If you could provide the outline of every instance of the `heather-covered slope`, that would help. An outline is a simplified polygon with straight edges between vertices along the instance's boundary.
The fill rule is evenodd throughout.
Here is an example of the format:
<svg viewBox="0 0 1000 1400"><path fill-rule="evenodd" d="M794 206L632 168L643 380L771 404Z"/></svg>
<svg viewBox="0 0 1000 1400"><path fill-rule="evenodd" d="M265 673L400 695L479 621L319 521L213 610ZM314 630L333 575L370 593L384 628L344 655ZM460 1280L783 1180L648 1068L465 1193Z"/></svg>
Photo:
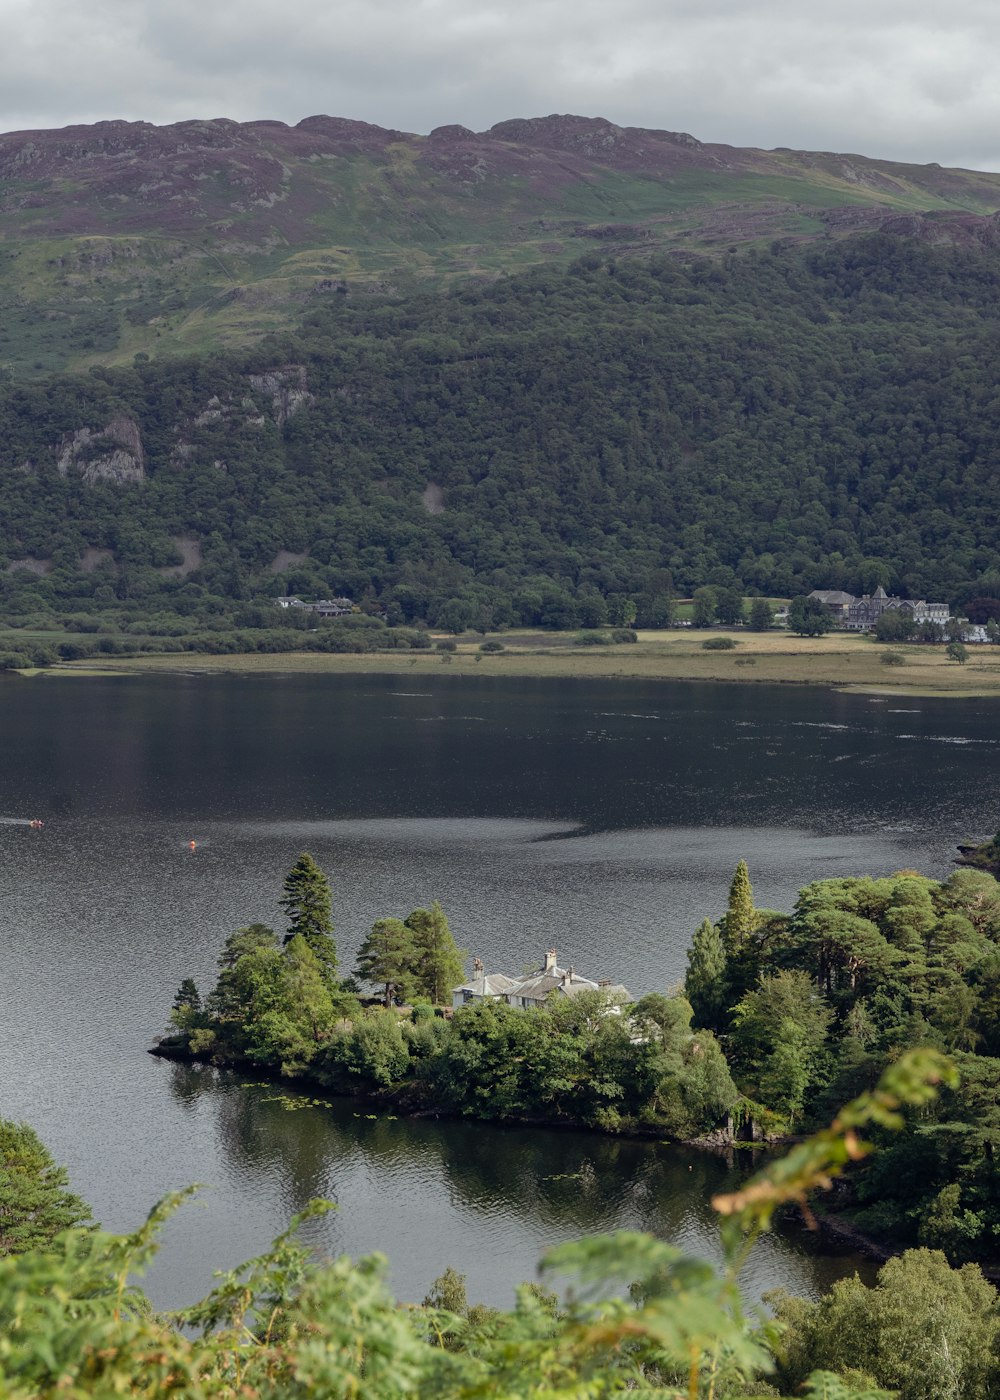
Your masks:
<svg viewBox="0 0 1000 1400"><path fill-rule="evenodd" d="M813 239L884 225L939 242L994 241L993 213L1000 207L1000 175L896 164L853 155L759 150L704 144L687 134L617 127L605 120L568 116L502 122L483 134L450 125L423 137L319 115L289 127L279 122L190 121L167 127L125 122L0 135L0 366L18 378L52 370L247 342L298 319L304 309L346 289L398 293L428 281L435 286L545 263L567 264L591 248L632 255L665 248L712 250L776 238Z"/></svg>

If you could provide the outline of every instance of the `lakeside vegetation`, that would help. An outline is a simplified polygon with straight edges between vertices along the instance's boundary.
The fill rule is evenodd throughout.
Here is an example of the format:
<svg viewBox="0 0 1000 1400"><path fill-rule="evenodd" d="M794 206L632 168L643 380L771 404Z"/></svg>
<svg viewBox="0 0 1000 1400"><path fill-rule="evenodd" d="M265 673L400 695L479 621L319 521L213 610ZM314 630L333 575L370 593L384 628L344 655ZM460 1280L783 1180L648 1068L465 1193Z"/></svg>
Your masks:
<svg viewBox="0 0 1000 1400"><path fill-rule="evenodd" d="M744 1306L737 1279L753 1243L782 1207L799 1204L869 1150L862 1133L898 1127L900 1111L927 1108L940 1084L955 1085L955 1071L938 1051L907 1051L885 1071L875 1088L849 1102L829 1125L728 1196L715 1198L725 1262L721 1272L646 1234L596 1235L547 1252L536 1283L522 1284L510 1311L469 1304L462 1276L448 1268L418 1307L396 1303L387 1288L384 1256L316 1262L295 1236L299 1223L332 1207L315 1201L263 1255L223 1275L206 1299L166 1317L153 1311L136 1283L155 1253L162 1225L189 1192L166 1198L134 1234L117 1237L92 1228L61 1230L64 1216L77 1210L75 1198L49 1199L38 1242L0 1249L0 1386L9 1400L69 1395L85 1400L111 1400L112 1396L170 1395L182 1400L278 1400L321 1395L337 1400L403 1400L431 1394L443 1400L530 1400L542 1396L589 1400L629 1393L669 1400L737 1400L795 1395L810 1400L989 1400L1000 1388L1000 1297L974 1264L953 1270L939 1251L915 1249L884 1265L873 1288L845 1279L817 1302L773 1294L771 1319ZM0 1203L15 1214L35 1185L31 1175L0 1160Z"/></svg>
<svg viewBox="0 0 1000 1400"><path fill-rule="evenodd" d="M99 651L85 659L63 662L39 674L147 673L266 674L282 672L345 674L357 672L512 677L721 681L734 683L811 684L849 690L943 697L1000 695L1000 649L989 646L970 647L966 665L954 663L942 647L895 643L901 664L886 665L883 646L862 635L838 632L819 637L799 637L783 630L756 633L743 628L729 633L686 628L668 631L636 630L632 645L613 641L610 628L601 644L577 645L577 634L525 629L502 633L446 635L433 632L419 648L401 647L388 652L263 652L221 654L153 651L136 656L114 655ZM736 644L727 651L705 650L704 643L722 635L730 635ZM499 649L483 651L484 642L497 643Z"/></svg>

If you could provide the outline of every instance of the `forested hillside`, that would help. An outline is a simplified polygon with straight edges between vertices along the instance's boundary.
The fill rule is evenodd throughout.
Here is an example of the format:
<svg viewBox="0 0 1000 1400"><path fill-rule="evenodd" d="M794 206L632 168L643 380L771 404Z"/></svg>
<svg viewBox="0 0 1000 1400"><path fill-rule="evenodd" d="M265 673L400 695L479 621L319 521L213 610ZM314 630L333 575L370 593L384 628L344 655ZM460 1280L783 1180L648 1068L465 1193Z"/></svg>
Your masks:
<svg viewBox="0 0 1000 1400"><path fill-rule="evenodd" d="M573 625L596 595L649 596L711 584L782 596L822 587L871 588L878 582L907 594L957 600L1000 590L1000 525L993 507L1000 438L1000 395L996 387L1000 253L988 246L960 249L882 234L816 247L703 258L583 259L565 271L539 270L482 287L392 301L335 297L287 335L237 357L149 362L5 389L0 397L0 605L7 616L104 610L201 612L284 592L378 598L400 620L436 620L453 601L497 624Z"/></svg>

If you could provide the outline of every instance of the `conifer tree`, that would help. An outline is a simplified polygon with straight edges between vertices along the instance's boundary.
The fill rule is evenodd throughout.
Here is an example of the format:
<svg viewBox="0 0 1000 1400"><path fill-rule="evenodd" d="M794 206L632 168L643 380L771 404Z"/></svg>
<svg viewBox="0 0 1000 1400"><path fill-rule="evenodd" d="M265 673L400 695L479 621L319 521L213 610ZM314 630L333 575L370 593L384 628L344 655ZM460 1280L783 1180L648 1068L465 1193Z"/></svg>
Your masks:
<svg viewBox="0 0 1000 1400"><path fill-rule="evenodd" d="M412 912L405 921L405 925L412 932L414 950L413 973L413 991L415 995L424 995L437 1004L450 1002L452 989L462 981L465 953L457 947L444 912L436 900L429 910L419 909Z"/></svg>
<svg viewBox="0 0 1000 1400"><path fill-rule="evenodd" d="M278 902L289 918L289 925L284 940L286 946L297 934L302 936L315 954L331 989L336 985L337 954L333 934L330 886L325 876L310 854L303 853L287 875L283 885L284 894Z"/></svg>
<svg viewBox="0 0 1000 1400"><path fill-rule="evenodd" d="M727 955L731 957L743 950L757 926L757 915L754 905L752 887L746 862L740 859L736 867L730 887L727 910L721 922L722 937Z"/></svg>
<svg viewBox="0 0 1000 1400"><path fill-rule="evenodd" d="M382 985L385 1005L389 1008L394 997L409 998L412 994L414 964L416 953L413 930L399 918L378 919L358 951L357 976L363 980Z"/></svg>
<svg viewBox="0 0 1000 1400"><path fill-rule="evenodd" d="M688 952L688 966L685 982L685 996L693 1009L695 1025L707 1029L718 1029L725 1002L726 983L725 979L726 953L719 928L706 917L695 932L692 945Z"/></svg>
<svg viewBox="0 0 1000 1400"><path fill-rule="evenodd" d="M90 1210L82 1199L65 1189L68 1183L67 1170L56 1165L36 1133L29 1126L0 1119L0 1258L47 1246L60 1231L92 1224Z"/></svg>

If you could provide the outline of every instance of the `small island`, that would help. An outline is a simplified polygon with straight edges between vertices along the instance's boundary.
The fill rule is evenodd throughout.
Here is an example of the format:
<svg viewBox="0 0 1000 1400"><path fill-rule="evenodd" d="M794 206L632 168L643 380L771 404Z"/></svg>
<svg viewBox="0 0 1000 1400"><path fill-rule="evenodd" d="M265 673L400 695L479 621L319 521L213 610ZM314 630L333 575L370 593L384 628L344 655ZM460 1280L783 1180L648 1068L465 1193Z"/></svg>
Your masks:
<svg viewBox="0 0 1000 1400"><path fill-rule="evenodd" d="M943 1249L954 1263L975 1260L991 1271L999 1265L1000 1201L996 1164L1000 1132L1000 884L986 871L963 868L941 883L906 869L886 878L839 878L805 886L791 914L756 907L746 864L737 865L722 918L704 920L693 935L684 987L632 999L625 988L559 967L555 950L519 977L489 972L478 958L470 980L441 905L377 920L359 950L355 978L339 976L328 881L310 855L304 853L286 878L281 902L289 921L284 936L259 923L236 931L223 944L216 987L204 998L187 978L174 997L171 1033L157 1041L152 1053L268 1074L392 1105L394 1111L569 1126L732 1148L754 1141L787 1139L827 1121L841 1102L870 1088L903 1051L924 1047L948 1054L960 1072L958 1085L943 1092L935 1106L913 1113L872 1164L850 1171L831 1203L842 1228L895 1248L918 1243Z"/></svg>

